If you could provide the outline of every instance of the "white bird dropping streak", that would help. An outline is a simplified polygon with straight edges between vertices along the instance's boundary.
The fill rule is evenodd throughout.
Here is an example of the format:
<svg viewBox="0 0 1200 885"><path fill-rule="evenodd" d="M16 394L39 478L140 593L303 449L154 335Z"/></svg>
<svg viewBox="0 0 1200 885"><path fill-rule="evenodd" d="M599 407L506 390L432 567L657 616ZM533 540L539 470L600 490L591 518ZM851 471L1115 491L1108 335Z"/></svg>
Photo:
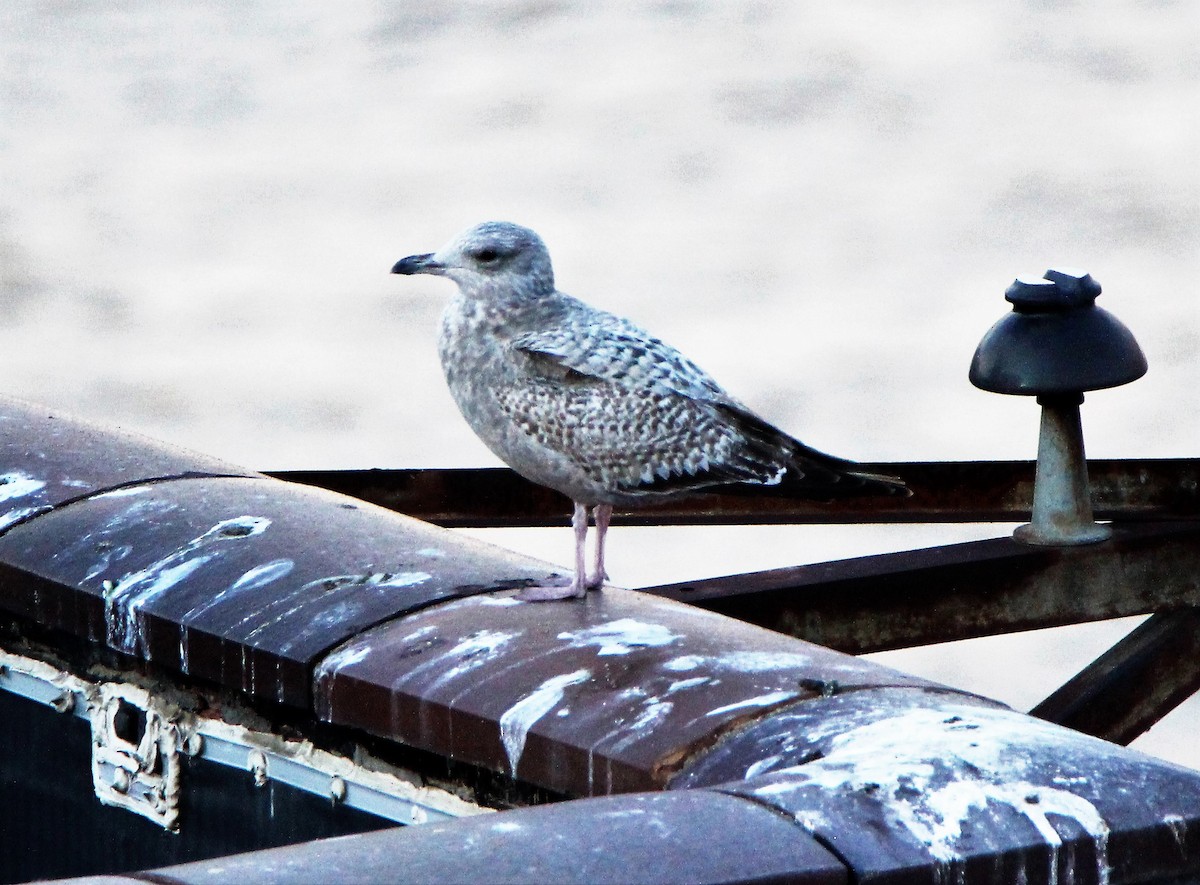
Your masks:
<svg viewBox="0 0 1200 885"><path fill-rule="evenodd" d="M590 306L556 289L549 253L536 232L507 222L485 222L462 233L438 252L405 257L392 268L394 274L435 274L454 280L459 290L443 314L438 348L449 389L469 425L493 452L527 479L559 491L574 500L575 574L569 586L527 588L521 596L529 601L581 597L605 583L604 540L614 505L632 506L664 496L728 485L774 486L776 494L824 499L850 494L904 494L900 480L863 473L854 464L813 450L754 414L680 352L621 317ZM594 516L597 536L592 570L584 567L589 511Z"/></svg>
<svg viewBox="0 0 1200 885"><path fill-rule="evenodd" d="M583 682L591 677L591 670L582 669L569 673L560 675L547 680L531 693L504 712L500 718L501 737L510 766L511 775L515 778L520 760L530 728L557 705L562 699L566 688Z"/></svg>

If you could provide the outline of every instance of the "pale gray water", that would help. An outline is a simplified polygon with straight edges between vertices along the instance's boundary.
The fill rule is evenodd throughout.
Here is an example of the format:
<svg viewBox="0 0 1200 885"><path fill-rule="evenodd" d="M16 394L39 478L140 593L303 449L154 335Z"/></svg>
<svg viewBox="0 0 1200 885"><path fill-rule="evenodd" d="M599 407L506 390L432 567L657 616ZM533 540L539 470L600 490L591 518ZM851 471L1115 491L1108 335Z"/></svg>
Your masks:
<svg viewBox="0 0 1200 885"><path fill-rule="evenodd" d="M1007 308L1001 293L1015 275L1059 263L1090 269L1106 288L1100 302L1133 328L1150 359L1150 374L1133 386L1089 395L1083 414L1089 454L1100 458L1200 455L1200 298L1196 293L1200 215L1200 4L1180 2L698 3L134 2L119 4L9 0L0 12L0 389L259 468L494 464L458 416L442 384L432 340L448 282L389 277L390 264L484 218L507 218L536 228L549 244L564 290L633 318L687 352L735 394L812 445L864 460L1032 457L1038 419L1032 402L975 391L965 373L978 338ZM997 527L769 528L643 530L616 527L609 562L616 581L630 585L986 536ZM1118 636L1128 622L898 654L888 661L1022 705L1032 703ZM1197 765L1195 702L1141 742L1149 750ZM570 557L568 531L479 533L561 563Z"/></svg>

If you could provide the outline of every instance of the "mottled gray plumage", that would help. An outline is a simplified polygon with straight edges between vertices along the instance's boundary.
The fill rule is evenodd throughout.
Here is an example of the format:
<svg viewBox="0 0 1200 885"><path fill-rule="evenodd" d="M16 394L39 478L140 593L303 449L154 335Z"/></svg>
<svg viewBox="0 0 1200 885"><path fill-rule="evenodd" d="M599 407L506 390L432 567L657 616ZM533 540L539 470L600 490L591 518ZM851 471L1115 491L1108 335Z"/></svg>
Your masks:
<svg viewBox="0 0 1200 885"><path fill-rule="evenodd" d="M580 594L603 581L603 540L613 505L631 506L656 496L742 484L769 486L788 495L823 498L852 494L885 494L905 491L900 480L858 472L853 464L815 451L764 421L721 389L713 379L681 353L626 320L557 291L547 248L533 231L505 222L486 222L463 232L437 253L405 257L392 270L402 274L428 273L450 277L459 289L443 313L439 349L449 389L470 426L493 452L524 477L562 492L576 501L576 578L568 590L531 595L541 598ZM590 506L596 508L598 533L596 573L588 580L582 574L582 545Z"/></svg>

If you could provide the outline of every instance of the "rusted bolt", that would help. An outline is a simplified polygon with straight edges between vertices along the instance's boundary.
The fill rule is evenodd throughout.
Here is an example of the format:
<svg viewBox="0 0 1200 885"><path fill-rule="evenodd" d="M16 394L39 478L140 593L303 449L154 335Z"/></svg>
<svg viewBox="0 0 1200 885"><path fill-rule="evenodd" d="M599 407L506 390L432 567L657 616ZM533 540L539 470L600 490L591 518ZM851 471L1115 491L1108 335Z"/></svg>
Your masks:
<svg viewBox="0 0 1200 885"><path fill-rule="evenodd" d="M128 792L131 784L131 778L129 772L122 768L118 767L114 769L111 779L112 788L117 792L123 794Z"/></svg>
<svg viewBox="0 0 1200 885"><path fill-rule="evenodd" d="M1147 372L1146 360L1131 332L1110 313L1094 305L1102 287L1086 271L1065 269L1049 269L1041 279L1019 276L1004 294L1014 309L987 332L976 351L969 372L970 381L979 388L998 393L1036 396L1042 412L1031 522L1014 531L1015 539L1030 544L1064 546L1094 543L1108 539L1112 530L1093 521L1079 409L1084 392L1127 384Z"/></svg>

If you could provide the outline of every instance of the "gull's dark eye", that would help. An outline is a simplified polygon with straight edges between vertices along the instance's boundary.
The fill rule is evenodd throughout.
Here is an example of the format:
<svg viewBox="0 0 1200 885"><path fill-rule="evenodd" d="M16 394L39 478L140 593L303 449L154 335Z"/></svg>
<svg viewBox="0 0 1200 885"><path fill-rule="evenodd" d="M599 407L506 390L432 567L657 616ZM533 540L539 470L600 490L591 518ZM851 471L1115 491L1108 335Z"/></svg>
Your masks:
<svg viewBox="0 0 1200 885"><path fill-rule="evenodd" d="M496 261L499 256L498 250L492 247L486 247L476 252L476 258L483 263L490 263Z"/></svg>

